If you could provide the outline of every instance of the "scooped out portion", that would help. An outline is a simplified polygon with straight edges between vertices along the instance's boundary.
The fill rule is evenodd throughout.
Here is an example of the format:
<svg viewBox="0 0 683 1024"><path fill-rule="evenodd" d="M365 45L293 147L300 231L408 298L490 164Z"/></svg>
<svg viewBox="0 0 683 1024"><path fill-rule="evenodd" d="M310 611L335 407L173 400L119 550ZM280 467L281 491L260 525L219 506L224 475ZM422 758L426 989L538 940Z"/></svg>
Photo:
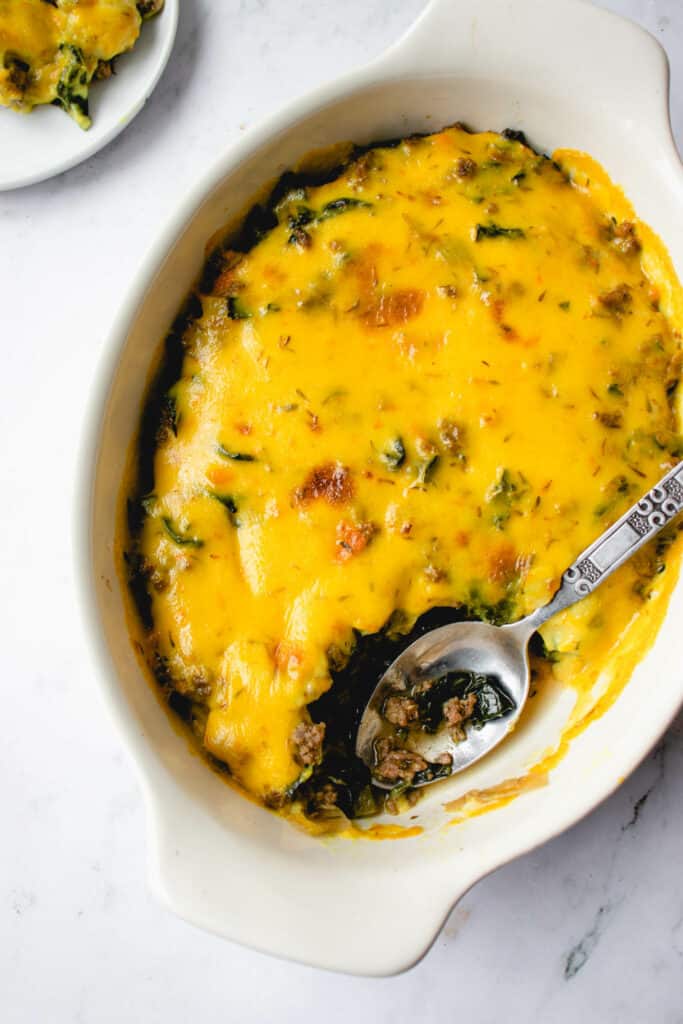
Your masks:
<svg viewBox="0 0 683 1024"><path fill-rule="evenodd" d="M463 670L444 671L443 675L410 678L403 672L394 668L384 690L370 701L378 717L379 730L369 745L368 755L362 757L370 768L372 783L385 789L400 785L415 788L448 776L453 770L453 755L446 749L435 756L424 748L425 734L438 734L441 739L456 745L466 740L468 728L480 729L488 722L506 717L518 706L498 676ZM362 756L357 743L355 752Z"/></svg>
<svg viewBox="0 0 683 1024"><path fill-rule="evenodd" d="M677 398L682 353L671 298L679 287L669 268L655 276L646 231L601 169L581 154L539 155L519 133L471 132L457 125L435 134L353 150L341 167L283 175L267 202L253 206L238 230L210 251L202 277L173 326L143 411L134 471L127 487L126 568L140 623L143 653L164 695L209 758L257 801L321 828L410 805L420 771L449 775L449 764L421 764L399 741L378 752L378 764L392 791L377 788L354 752L356 729L369 694L403 646L428 629L459 619L513 622L550 600L564 567L682 454ZM532 694L559 681L588 694L598 677L606 679L644 614L664 602L663 574L677 571L676 529L670 529L609 579L594 595L546 625L534 642ZM399 730L448 728L454 738L509 709L509 694L492 678L449 674L426 690L391 694L382 713Z"/></svg>

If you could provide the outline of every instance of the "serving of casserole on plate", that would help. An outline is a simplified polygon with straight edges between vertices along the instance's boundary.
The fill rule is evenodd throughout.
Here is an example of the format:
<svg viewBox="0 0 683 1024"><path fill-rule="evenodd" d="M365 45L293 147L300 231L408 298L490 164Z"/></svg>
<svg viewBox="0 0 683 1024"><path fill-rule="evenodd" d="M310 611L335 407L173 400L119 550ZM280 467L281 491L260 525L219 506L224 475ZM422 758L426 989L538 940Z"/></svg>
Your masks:
<svg viewBox="0 0 683 1024"><path fill-rule="evenodd" d="M0 104L21 113L30 113L36 106L50 104L58 106L71 116L80 127L87 130L90 126L88 95L92 80L107 80L114 74L116 58L133 48L138 38L143 21L159 13L163 6L163 0L39 0L3 0L0 4Z"/></svg>
<svg viewBox="0 0 683 1024"><path fill-rule="evenodd" d="M534 650L535 696L518 729L489 759L413 801L409 777L383 802L352 755L353 726L385 663L414 632L457 615L510 622L549 599L564 565L679 457L680 297L673 261L680 260L681 176L665 113L662 53L648 36L619 19L570 0L552 6L491 0L473 7L434 2L403 42L366 70L316 94L239 141L182 203L143 266L112 332L111 356L89 429L82 553L93 635L101 638L106 693L141 772L150 808L153 883L174 910L197 923L257 947L313 963L367 973L400 970L423 952L455 899L483 874L568 826L611 791L660 735L683 698L674 634L682 593L675 585L681 545L674 533L614 576L599 593L544 628ZM638 53L639 82L618 76L625 54ZM405 838L391 843L347 842L339 834ZM580 43L585 57L580 86L576 85L574 55Z"/></svg>
<svg viewBox="0 0 683 1024"><path fill-rule="evenodd" d="M60 173L90 157L124 130L140 111L156 85L170 56L178 24L178 0L0 0L0 148L4 157L0 163L0 191L29 185Z"/></svg>

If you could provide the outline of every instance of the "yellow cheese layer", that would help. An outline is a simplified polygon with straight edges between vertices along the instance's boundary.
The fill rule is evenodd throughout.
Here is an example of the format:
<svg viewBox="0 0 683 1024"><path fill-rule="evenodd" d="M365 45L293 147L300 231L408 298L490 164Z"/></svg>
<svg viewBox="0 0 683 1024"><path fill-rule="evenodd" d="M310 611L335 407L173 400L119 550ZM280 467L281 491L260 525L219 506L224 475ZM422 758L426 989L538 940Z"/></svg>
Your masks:
<svg viewBox="0 0 683 1024"><path fill-rule="evenodd" d="M0 104L21 112L29 112L37 105L56 103L64 108L84 129L90 126L87 103L89 83L98 70L106 76L111 73L107 63L133 47L139 35L143 13L160 9L161 3L138 3L134 0L54 0L0 0Z"/></svg>
<svg viewBox="0 0 683 1024"><path fill-rule="evenodd" d="M290 738L297 723L308 720L306 706L330 687L329 653L351 652L355 632L374 633L392 617L405 628L432 606L457 606L496 621L514 620L548 601L574 557L681 456L672 396L679 376L678 285L669 266L649 264L645 230L628 218L628 206L597 165L575 153L559 153L555 164L517 141L492 133L470 134L458 127L363 154L330 183L285 194L277 207L277 222L248 253L223 253L202 285L201 314L184 329L181 375L171 390L154 457L154 483L136 545L151 602L147 655L159 674L205 711L195 721L203 744L253 796L267 800L289 788L302 771ZM555 677L588 692L646 607L664 599L652 583L667 565L674 573L679 561L663 542L618 571L598 592L542 629Z"/></svg>

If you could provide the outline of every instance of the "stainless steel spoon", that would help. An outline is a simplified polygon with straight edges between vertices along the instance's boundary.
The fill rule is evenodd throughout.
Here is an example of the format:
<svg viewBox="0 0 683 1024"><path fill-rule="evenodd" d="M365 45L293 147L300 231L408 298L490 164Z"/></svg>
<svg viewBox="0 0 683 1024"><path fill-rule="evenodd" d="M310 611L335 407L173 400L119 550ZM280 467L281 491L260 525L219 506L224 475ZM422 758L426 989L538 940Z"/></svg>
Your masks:
<svg viewBox="0 0 683 1024"><path fill-rule="evenodd" d="M371 696L360 723L355 752L371 770L374 784L391 790L402 779L414 787L426 785L467 768L497 746L513 728L527 700L530 678L528 644L535 630L554 615L586 597L614 571L673 520L683 509L683 460L579 556L563 575L561 585L549 603L517 622L498 627L482 622L458 622L435 629L410 644L387 669ZM431 681L459 671L496 678L515 704L507 715L486 722L479 728L465 728L465 737L454 742L444 727L431 734L418 727L419 723L400 730L385 718L388 697L410 694L415 685L429 688ZM394 746L397 751L413 751L428 761L428 768L411 775L410 754L403 775L383 778L377 773L382 751Z"/></svg>

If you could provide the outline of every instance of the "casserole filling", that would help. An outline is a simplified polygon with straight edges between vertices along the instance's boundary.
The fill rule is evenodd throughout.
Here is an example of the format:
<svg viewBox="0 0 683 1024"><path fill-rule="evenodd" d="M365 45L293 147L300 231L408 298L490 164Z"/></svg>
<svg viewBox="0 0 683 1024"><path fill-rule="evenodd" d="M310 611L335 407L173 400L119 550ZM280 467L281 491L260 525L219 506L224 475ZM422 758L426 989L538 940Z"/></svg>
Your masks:
<svg viewBox="0 0 683 1024"><path fill-rule="evenodd" d="M405 808L418 770L385 752L395 789L386 799L353 753L358 718L383 669L418 633L461 617L511 622L549 600L572 558L682 456L675 401L680 369L680 338L668 307L677 283L668 267L663 287L648 267L641 226L623 212L627 204L595 164L576 154L560 154L556 162L532 150L519 133L471 133L459 127L354 152L335 171L282 176L267 204L254 206L236 235L210 252L200 283L173 327L144 410L128 506L126 564L143 631L143 652L170 705L188 724L201 747L249 793L269 806L327 822ZM587 691L609 670L643 608L665 601L662 574L674 561L672 528L580 604L546 624L534 641L533 665L536 689L558 680ZM492 681L449 680L441 691L385 713L471 729L497 701Z"/></svg>
<svg viewBox="0 0 683 1024"><path fill-rule="evenodd" d="M114 72L114 58L133 48L139 35L142 21L158 13L164 5L162 0L31 0L0 0L0 105L28 114L37 105L52 104L62 107L84 130L92 125L87 104L91 80L109 78Z"/></svg>

